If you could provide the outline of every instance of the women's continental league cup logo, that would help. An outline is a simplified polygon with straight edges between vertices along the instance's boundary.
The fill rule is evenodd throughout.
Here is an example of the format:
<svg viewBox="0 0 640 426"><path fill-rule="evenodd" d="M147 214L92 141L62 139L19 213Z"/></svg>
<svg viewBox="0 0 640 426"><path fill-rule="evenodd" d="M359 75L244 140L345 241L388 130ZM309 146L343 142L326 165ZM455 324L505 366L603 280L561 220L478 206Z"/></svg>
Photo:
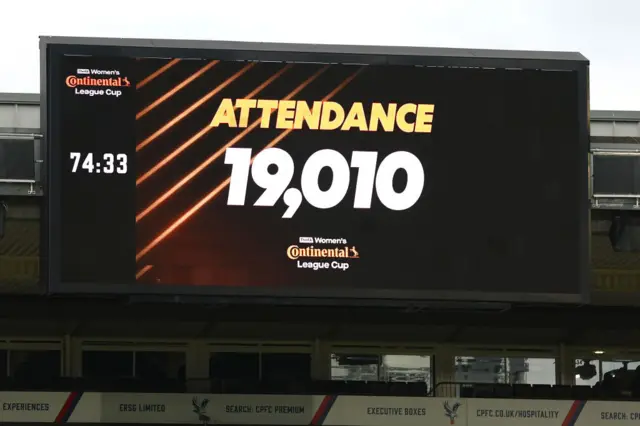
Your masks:
<svg viewBox="0 0 640 426"><path fill-rule="evenodd" d="M456 402L452 405L450 405L449 401L444 401L443 405L445 412L445 416L449 418L451 426L455 424L455 418L458 417L458 410L462 403Z"/></svg>

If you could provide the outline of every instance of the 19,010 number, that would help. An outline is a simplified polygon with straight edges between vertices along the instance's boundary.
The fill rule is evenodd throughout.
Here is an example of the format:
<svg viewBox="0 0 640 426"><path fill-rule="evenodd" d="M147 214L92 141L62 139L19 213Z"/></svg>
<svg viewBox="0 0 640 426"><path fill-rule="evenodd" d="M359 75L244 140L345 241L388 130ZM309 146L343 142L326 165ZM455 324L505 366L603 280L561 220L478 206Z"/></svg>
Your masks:
<svg viewBox="0 0 640 426"><path fill-rule="evenodd" d="M308 158L303 167L300 180L301 189L288 188L294 174L295 167L293 158L284 150L277 148L271 148L261 151L252 161L251 148L227 148L225 155L225 164L232 165L230 184L227 205L244 206L250 171L253 182L264 190L253 206L274 206L281 196L287 208L282 218L291 218L301 205L303 198L311 205L319 209L327 209L337 206L345 197L349 187L352 167L358 169L353 208L368 210L371 206L374 188L381 203L390 210L399 211L409 209L419 200L423 190L425 178L423 166L418 158L410 152L398 151L388 155L377 167L378 153L369 151L353 151L350 164L345 157L337 151L328 149L317 151ZM396 192L393 186L393 178L401 168L407 175L407 183L402 191ZM332 171L332 181L328 189L322 190L319 186L319 174L325 167ZM278 166L273 174L267 169L272 165Z"/></svg>

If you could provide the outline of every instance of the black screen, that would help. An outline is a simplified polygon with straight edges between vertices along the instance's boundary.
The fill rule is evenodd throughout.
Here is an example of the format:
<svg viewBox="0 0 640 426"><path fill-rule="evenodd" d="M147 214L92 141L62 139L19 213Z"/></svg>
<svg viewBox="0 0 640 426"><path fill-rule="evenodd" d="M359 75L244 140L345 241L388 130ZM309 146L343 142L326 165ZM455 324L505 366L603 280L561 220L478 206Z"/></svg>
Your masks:
<svg viewBox="0 0 640 426"><path fill-rule="evenodd" d="M523 70L430 68L393 65L360 65L62 56L49 69L49 129L53 179L60 179L59 192L49 194L51 207L59 210L60 241L51 241L51 250L59 250L59 289L87 287L96 292L125 288L130 292L174 291L314 295L382 297L487 293L498 299L518 293L555 295L580 294L583 263L581 216L586 208L586 154L580 141L580 94L577 72Z"/></svg>

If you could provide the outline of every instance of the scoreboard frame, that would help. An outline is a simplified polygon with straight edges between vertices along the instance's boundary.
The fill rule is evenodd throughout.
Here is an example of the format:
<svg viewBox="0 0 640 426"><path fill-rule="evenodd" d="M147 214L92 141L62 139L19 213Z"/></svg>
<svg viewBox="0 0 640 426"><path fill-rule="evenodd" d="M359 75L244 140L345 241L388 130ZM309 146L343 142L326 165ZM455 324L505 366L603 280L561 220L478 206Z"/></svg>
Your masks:
<svg viewBox="0 0 640 426"><path fill-rule="evenodd" d="M299 44L219 41L60 37L41 36L40 41L41 126L43 137L42 158L46 159L43 165L44 194L41 249L41 278L50 294L81 294L144 295L209 297L235 299L275 302L344 304L368 302L362 299L361 290L340 289L341 295L310 294L309 289L302 287L271 290L267 293L258 288L240 288L209 286L204 291L197 286L154 286L148 289L118 284L113 286L68 284L60 285L60 249L53 243L63 237L60 227L61 208L52 201L51 194L59 194L61 190L58 166L52 160L52 150L48 136L51 122L55 120L56 111L50 108L49 100L57 96L56 85L50 80L49 67L63 55L171 58L187 58L281 62L375 65L399 65L423 67L542 70L576 72L578 84L579 150L584 153L584 183L580 189L584 196L579 215L576 219L580 228L579 257L583 263L580 269L580 292L575 294L552 294L524 292L502 293L497 294L478 291L421 291L419 301L440 300L452 300L504 302L587 303L589 296L590 209L588 168L589 138L589 62L581 53L438 48ZM409 291L378 290L370 302L374 304L407 304L411 297Z"/></svg>

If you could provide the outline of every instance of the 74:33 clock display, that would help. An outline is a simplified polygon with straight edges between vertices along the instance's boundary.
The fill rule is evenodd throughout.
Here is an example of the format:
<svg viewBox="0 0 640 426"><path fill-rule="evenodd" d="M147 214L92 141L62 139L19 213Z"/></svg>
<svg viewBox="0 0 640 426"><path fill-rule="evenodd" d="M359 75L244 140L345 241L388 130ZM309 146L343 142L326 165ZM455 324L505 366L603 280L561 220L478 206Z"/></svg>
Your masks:
<svg viewBox="0 0 640 426"><path fill-rule="evenodd" d="M107 174L119 174L123 175L128 173L128 158L127 154L121 153L108 153L96 154L92 153L70 152L69 157L71 161L71 173L81 173L98 174L102 173Z"/></svg>

